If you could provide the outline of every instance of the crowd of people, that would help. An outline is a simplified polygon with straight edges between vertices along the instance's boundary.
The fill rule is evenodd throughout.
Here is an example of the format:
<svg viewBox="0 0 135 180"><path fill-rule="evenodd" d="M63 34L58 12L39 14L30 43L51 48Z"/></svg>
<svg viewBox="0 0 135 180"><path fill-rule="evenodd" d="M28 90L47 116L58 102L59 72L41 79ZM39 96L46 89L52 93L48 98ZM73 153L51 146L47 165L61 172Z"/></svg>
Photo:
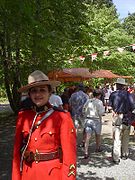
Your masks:
<svg viewBox="0 0 135 180"><path fill-rule="evenodd" d="M101 143L102 119L102 116L108 113L112 112L112 117L113 121L112 124L113 136L113 140L112 159L114 163L119 164L120 158L127 159L129 155L129 151L128 149L130 129L131 125L134 126L135 114L134 115L135 105L135 92L134 94L135 86L133 85L129 87L124 78L118 78L114 85L107 83L102 88L98 86L94 88L86 86L86 87L81 83L75 87L75 90L70 95L67 99L68 109L70 112L77 132L78 128L82 127L83 131L83 138L82 142L79 146L84 148L84 157L85 159L89 157L89 153L88 149L91 137L94 132L95 134L95 145L96 143L95 152L102 152Z"/></svg>
<svg viewBox="0 0 135 180"><path fill-rule="evenodd" d="M18 92L22 93L27 92L27 98L23 99L20 106L20 110L18 114L15 137L13 161L12 174L12 180L21 180L34 179L36 180L44 178L50 180L55 176L55 180L65 180L67 179L72 180L76 179L76 159L77 151L76 153L77 145L84 149L84 158L86 159L90 157L89 146L93 132L95 135L95 150L98 154L102 151L101 144L102 120L102 116L106 113L112 112L113 120L112 124L113 134L113 140L112 159L115 164L119 164L120 158L127 159L129 154L128 146L130 129L132 124L134 127L135 114L135 100L134 85L132 88L127 86L124 78L118 78L114 86L107 83L103 88L96 86L95 88L86 86L82 83L71 87L65 88L63 93L59 96L56 92L56 87L61 83L58 81L50 81L44 73L38 70L36 70L28 76L28 84L20 88ZM82 140L81 144L77 144L76 136L80 127L82 130Z"/></svg>

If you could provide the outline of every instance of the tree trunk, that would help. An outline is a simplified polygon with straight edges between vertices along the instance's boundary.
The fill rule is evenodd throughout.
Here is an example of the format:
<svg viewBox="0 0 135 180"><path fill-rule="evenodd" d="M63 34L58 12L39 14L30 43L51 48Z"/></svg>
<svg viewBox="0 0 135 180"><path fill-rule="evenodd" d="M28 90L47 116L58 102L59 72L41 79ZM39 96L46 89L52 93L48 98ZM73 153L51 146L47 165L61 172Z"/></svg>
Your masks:
<svg viewBox="0 0 135 180"><path fill-rule="evenodd" d="M8 28L6 28L6 23L4 23L3 26L2 50L2 58L3 66L4 82L7 96L11 107L14 112L17 113L19 109L20 95L17 91L18 87L20 87L19 74L18 68L16 68L13 68L12 59L10 44L11 44L10 39L10 33L8 32ZM17 64L18 63L19 55L19 51L17 47L16 54L16 61L17 67L18 67L19 64Z"/></svg>

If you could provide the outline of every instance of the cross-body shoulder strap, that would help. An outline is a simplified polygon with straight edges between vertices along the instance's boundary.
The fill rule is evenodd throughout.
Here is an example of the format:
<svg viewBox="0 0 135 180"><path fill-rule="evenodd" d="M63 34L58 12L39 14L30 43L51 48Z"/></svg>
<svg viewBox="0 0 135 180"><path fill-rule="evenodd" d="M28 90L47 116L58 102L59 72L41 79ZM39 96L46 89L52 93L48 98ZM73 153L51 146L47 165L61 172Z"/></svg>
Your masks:
<svg viewBox="0 0 135 180"><path fill-rule="evenodd" d="M51 108L38 122L33 126L32 131L32 132L39 126L40 126L43 121L51 115L54 111L55 110Z"/></svg>
<svg viewBox="0 0 135 180"><path fill-rule="evenodd" d="M37 123L38 124L34 125L37 117L40 113L36 113L36 114L34 118L30 129L28 138L27 143L23 151L21 156L20 167L20 172L22 172L22 168L24 155L30 141L30 140L32 133L35 129L35 127L39 126L42 122L54 112L55 111L51 108Z"/></svg>

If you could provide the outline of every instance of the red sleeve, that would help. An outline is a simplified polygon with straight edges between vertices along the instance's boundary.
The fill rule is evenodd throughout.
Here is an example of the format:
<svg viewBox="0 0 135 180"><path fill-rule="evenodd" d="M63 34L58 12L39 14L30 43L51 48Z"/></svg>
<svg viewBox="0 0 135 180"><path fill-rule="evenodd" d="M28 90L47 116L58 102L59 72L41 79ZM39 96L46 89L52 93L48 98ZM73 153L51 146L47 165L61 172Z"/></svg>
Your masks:
<svg viewBox="0 0 135 180"><path fill-rule="evenodd" d="M22 140L22 112L19 112L16 125L15 139L14 144L13 158L12 167L12 180L21 180L20 165L20 151Z"/></svg>
<svg viewBox="0 0 135 180"><path fill-rule="evenodd" d="M76 131L73 122L69 113L63 113L62 115L61 132L60 139L61 137L61 143L63 154L63 167L62 180L75 180L76 178L76 154L77 156L76 149Z"/></svg>

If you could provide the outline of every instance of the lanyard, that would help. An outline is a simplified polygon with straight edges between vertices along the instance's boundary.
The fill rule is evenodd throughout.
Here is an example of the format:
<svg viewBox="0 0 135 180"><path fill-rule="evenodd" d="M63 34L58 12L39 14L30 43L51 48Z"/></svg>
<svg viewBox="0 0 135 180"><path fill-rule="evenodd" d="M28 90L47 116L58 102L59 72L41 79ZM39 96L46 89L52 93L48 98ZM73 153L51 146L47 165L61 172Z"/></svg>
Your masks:
<svg viewBox="0 0 135 180"><path fill-rule="evenodd" d="M21 156L20 167L20 172L22 172L22 168L24 155L30 141L31 136L33 131L34 131L36 127L40 125L45 119L51 115L54 111L55 110L51 109L36 123L38 124L34 125L37 117L40 113L36 113L36 114L33 120L30 130L27 143L23 151Z"/></svg>

